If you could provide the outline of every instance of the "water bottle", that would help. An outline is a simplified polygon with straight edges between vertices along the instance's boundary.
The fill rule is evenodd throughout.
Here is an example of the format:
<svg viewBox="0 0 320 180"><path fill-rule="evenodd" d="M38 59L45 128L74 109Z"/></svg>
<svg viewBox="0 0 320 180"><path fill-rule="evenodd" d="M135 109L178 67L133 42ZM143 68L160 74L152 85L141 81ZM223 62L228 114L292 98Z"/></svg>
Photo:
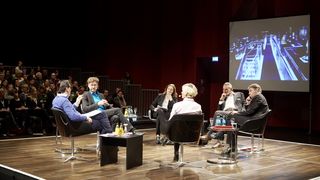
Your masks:
<svg viewBox="0 0 320 180"><path fill-rule="evenodd" d="M121 137L124 133L124 130L122 124L120 124L119 130L119 134Z"/></svg>
<svg viewBox="0 0 320 180"><path fill-rule="evenodd" d="M126 108L124 113L124 117L128 118L127 117L129 116L128 109L129 108Z"/></svg>
<svg viewBox="0 0 320 180"><path fill-rule="evenodd" d="M220 126L221 124L221 118L219 114L216 118L215 126Z"/></svg>
<svg viewBox="0 0 320 180"><path fill-rule="evenodd" d="M120 134L120 128L118 124L117 123L115 130L115 134L118 135Z"/></svg>
<svg viewBox="0 0 320 180"><path fill-rule="evenodd" d="M226 126L226 120L224 116L221 117L221 122L222 126Z"/></svg>

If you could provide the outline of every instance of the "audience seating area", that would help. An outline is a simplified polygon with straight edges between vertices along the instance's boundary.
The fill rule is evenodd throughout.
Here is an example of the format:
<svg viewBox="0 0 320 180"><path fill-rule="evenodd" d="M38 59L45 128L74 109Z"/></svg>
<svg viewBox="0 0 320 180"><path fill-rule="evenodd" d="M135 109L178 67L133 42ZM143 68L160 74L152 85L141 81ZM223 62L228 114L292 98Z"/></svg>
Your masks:
<svg viewBox="0 0 320 180"><path fill-rule="evenodd" d="M0 105L1 113L7 111L6 118L1 118L0 127L0 138L23 137L33 135L54 135L56 126L51 109L52 101L57 91L59 80L65 79L69 79L72 85L72 92L70 99L73 103L78 95L87 90L86 81L88 77L95 76L99 78L99 90L102 94L107 89L110 96L114 94L117 88L120 88L124 93L127 105L131 106L136 109L138 118L134 121L130 119L133 125L137 128L146 128L155 126L153 122L148 119L148 109L153 100L158 94L160 90L154 89L144 89L141 84L127 84L123 79L114 80L105 75L99 75L94 72L84 72L79 68L64 68L42 67L22 67L22 72L17 72L16 67L12 66L6 66L2 65L0 68ZM41 113L32 113L36 109L40 109Z"/></svg>

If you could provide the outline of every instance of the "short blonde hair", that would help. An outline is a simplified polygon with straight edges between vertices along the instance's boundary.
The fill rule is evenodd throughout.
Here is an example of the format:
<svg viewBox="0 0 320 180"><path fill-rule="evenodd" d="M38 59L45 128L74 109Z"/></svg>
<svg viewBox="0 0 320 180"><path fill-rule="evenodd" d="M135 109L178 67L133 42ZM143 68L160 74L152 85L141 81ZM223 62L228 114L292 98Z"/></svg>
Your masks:
<svg viewBox="0 0 320 180"><path fill-rule="evenodd" d="M259 93L263 92L262 91L262 89L260 85L256 83L252 83L254 84L250 84L248 87L248 89L252 88L253 89Z"/></svg>
<svg viewBox="0 0 320 180"><path fill-rule="evenodd" d="M87 81L87 84L94 82L95 82L99 83L99 78L95 77L89 77Z"/></svg>
<svg viewBox="0 0 320 180"><path fill-rule="evenodd" d="M198 93L198 91L195 85L191 83L187 83L182 86L182 91L186 93L186 97L190 98L194 98Z"/></svg>

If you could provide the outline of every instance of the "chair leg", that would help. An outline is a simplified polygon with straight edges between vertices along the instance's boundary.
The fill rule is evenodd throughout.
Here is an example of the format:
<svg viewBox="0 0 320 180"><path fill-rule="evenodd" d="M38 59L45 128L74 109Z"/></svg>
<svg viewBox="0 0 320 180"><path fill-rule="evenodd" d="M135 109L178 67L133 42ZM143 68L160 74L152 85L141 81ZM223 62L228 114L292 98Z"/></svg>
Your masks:
<svg viewBox="0 0 320 180"><path fill-rule="evenodd" d="M177 163L177 167L181 167L185 165L185 163L183 161L183 144L180 144L179 153L179 159Z"/></svg>
<svg viewBox="0 0 320 180"><path fill-rule="evenodd" d="M159 166L164 166L174 168L174 169L177 168L184 166L194 167L195 168L204 168L200 166L197 166L193 165L188 162L184 162L183 159L183 155L184 147L182 143L181 142L179 149L179 158L177 162L168 164L169 165L161 165Z"/></svg>
<svg viewBox="0 0 320 180"><path fill-rule="evenodd" d="M68 162L68 161L77 159L78 160L89 161L89 159L86 159L79 156L75 156L75 150L74 143L74 139L71 135L70 137L71 145L71 155L67 158L66 158L64 162Z"/></svg>
<svg viewBox="0 0 320 180"><path fill-rule="evenodd" d="M261 142L262 140L261 145L262 143L261 147L261 151L264 151L264 134L262 134L261 137L262 137Z"/></svg>
<svg viewBox="0 0 320 180"><path fill-rule="evenodd" d="M254 151L254 134L251 134L251 152L249 153L253 153Z"/></svg>
<svg viewBox="0 0 320 180"><path fill-rule="evenodd" d="M56 146L58 143L59 134L58 127L56 127L56 128L56 135L55 140ZM62 144L61 137L60 135L60 144Z"/></svg>
<svg viewBox="0 0 320 180"><path fill-rule="evenodd" d="M100 134L98 130L97 135L96 149L96 154L99 159L100 156L100 145L101 141L100 138Z"/></svg>
<svg viewBox="0 0 320 180"><path fill-rule="evenodd" d="M74 141L73 137L69 137L71 138L71 155L63 162L68 162L70 160L76 159L75 155L74 154Z"/></svg>
<svg viewBox="0 0 320 180"><path fill-rule="evenodd" d="M64 154L71 154L73 150L73 153L76 153L77 151L77 149L70 150L72 149L69 148L55 148L55 152L58 152ZM60 142L60 146L62 146L62 136L60 135L59 134L58 128L56 126L56 132L55 143L58 147L58 141Z"/></svg>

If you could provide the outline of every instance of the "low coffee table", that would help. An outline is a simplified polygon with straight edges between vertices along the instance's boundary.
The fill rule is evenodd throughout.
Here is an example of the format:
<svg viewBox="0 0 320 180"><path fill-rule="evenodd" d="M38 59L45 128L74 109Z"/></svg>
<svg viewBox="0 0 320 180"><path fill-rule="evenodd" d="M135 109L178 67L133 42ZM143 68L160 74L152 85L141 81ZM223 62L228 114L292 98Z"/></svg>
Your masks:
<svg viewBox="0 0 320 180"><path fill-rule="evenodd" d="M138 133L140 134L135 133L137 134L133 134L120 136L104 134L100 135L101 139L101 143L100 147L101 155L100 166L106 165L107 164L116 163L118 160L118 146L125 147L126 147L126 169L129 169L138 166L142 165L143 145L142 147L143 137L143 133Z"/></svg>

